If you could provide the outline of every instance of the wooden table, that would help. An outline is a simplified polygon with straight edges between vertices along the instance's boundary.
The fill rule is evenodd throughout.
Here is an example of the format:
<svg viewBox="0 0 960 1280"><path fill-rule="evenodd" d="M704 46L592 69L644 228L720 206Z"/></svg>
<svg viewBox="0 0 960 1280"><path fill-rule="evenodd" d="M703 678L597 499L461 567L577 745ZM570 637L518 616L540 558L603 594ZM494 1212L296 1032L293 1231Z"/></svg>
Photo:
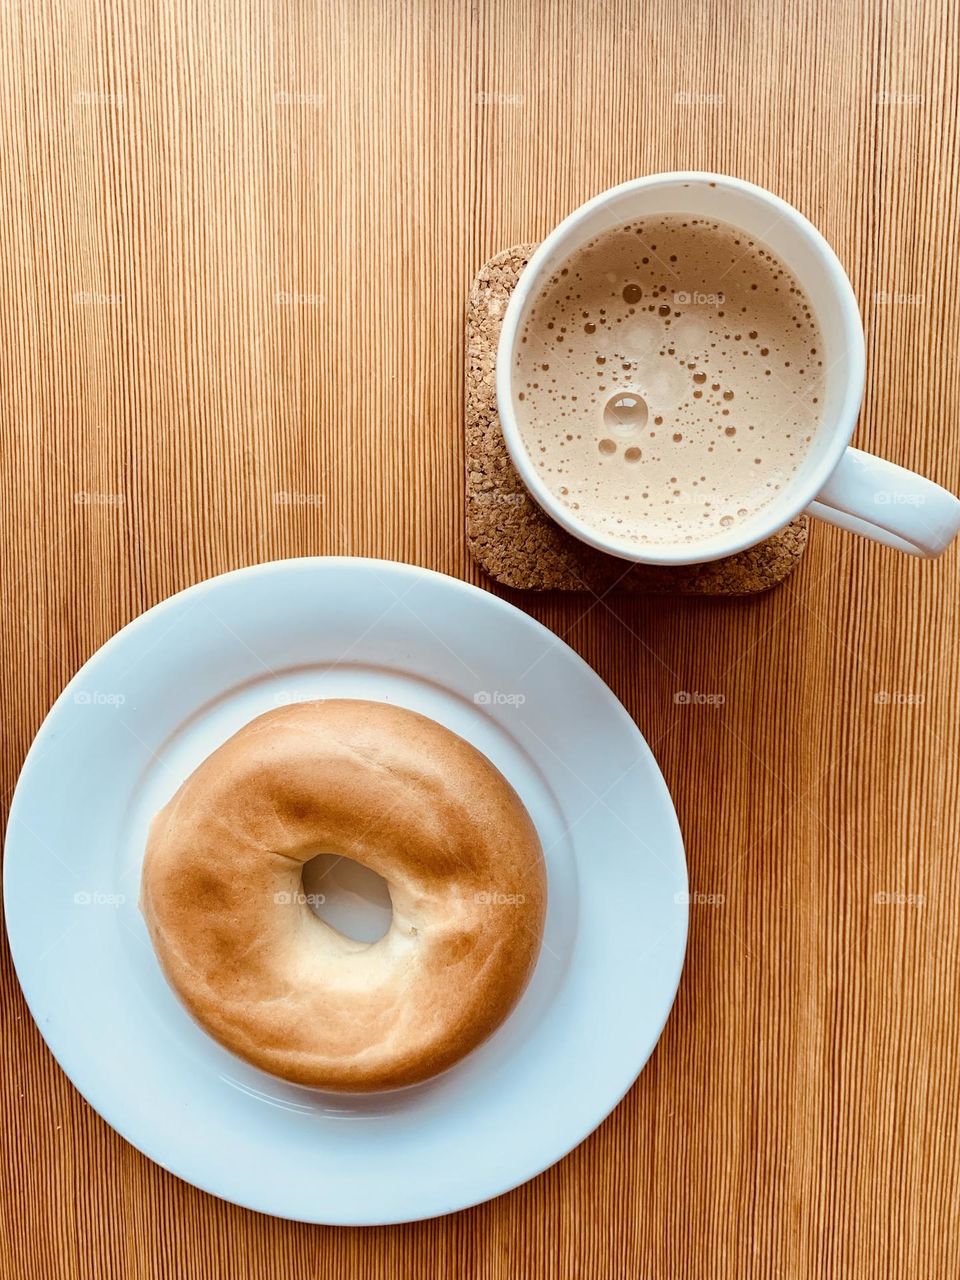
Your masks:
<svg viewBox="0 0 960 1280"><path fill-rule="evenodd" d="M867 325L869 388L857 442L960 490L958 318L958 21L950 0L755 4L404 0L273 4L11 0L2 10L2 277L2 769L6 803L33 733L62 684L119 626L167 595L218 571L279 557L333 552L399 558L489 585L464 551L461 419L463 304L473 272L497 248L538 237L586 196L631 176L671 168L711 168L756 180L794 202L824 230L850 271ZM677 802L695 891L687 965L677 1005L655 1056L621 1107L579 1150L530 1185L473 1211L407 1228L350 1231L285 1224L225 1205L160 1171L113 1133L75 1093L42 1043L3 955L2 1277L273 1277L577 1277L606 1280L730 1277L948 1277L960 1268L958 957L958 557L925 564L819 527L800 573L775 594L742 602L517 596L514 601L567 639L623 699L655 750ZM723 707L675 704L679 690L724 694ZM281 493L323 496L323 503L277 502Z"/></svg>

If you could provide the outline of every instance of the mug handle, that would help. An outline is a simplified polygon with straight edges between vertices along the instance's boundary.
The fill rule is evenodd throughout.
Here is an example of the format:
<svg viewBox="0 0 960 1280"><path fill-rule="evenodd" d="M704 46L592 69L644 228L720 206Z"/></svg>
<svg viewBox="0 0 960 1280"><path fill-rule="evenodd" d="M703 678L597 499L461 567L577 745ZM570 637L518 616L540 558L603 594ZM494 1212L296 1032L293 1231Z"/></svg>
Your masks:
<svg viewBox="0 0 960 1280"><path fill-rule="evenodd" d="M807 508L808 513L822 520L915 556L933 558L943 553L960 531L960 499L930 480L879 457L849 447L818 497Z"/></svg>

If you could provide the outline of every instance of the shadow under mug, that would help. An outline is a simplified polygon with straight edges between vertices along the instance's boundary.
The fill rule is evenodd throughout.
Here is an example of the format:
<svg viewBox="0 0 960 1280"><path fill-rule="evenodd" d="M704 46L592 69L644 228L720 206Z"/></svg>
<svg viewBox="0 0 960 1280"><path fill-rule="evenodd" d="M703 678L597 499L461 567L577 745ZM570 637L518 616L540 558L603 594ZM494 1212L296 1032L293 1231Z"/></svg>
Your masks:
<svg viewBox="0 0 960 1280"><path fill-rule="evenodd" d="M802 512L916 556L940 556L960 531L960 499L920 475L849 446L863 397L865 358L863 328L853 288L833 250L814 226L792 206L758 186L728 176L684 171L640 178L602 193L569 215L541 244L522 273L507 307L498 344L496 386L500 422L510 455L528 490L547 514L576 537L604 552L642 563L670 565L699 563L732 555L766 539ZM530 310L551 276L572 253L602 232L643 216L686 213L721 220L756 238L784 261L806 292L820 327L825 353L825 391L822 417L804 462L779 496L726 533L687 543L640 544L607 536L578 518L545 485L527 451L517 424L512 376L519 337Z"/></svg>

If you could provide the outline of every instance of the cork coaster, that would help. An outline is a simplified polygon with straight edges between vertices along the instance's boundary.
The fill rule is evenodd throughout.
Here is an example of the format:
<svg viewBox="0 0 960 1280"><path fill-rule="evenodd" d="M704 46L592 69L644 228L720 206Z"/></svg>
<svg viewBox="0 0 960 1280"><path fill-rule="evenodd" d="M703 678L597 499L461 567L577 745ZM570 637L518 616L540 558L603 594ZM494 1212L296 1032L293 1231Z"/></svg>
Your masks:
<svg viewBox="0 0 960 1280"><path fill-rule="evenodd" d="M536 245L520 245L502 252L482 266L470 292L466 330L465 418L467 479L466 508L468 546L477 562L500 584L518 589L604 592L613 588L647 594L746 595L764 591L784 580L798 565L807 543L807 517L801 516L762 544L729 558L700 565L673 567L634 565L586 546L551 520L530 497L512 463L499 424L495 391L495 361L501 322L510 294Z"/></svg>

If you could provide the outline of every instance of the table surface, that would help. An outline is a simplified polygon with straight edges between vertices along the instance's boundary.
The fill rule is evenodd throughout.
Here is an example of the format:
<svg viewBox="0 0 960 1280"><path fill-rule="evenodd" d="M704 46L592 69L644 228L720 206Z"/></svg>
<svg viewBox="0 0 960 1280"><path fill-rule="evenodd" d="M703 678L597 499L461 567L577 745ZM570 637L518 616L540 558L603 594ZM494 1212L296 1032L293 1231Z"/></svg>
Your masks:
<svg viewBox="0 0 960 1280"><path fill-rule="evenodd" d="M472 274L498 248L538 238L585 197L632 176L676 167L727 171L771 187L819 224L849 270L866 320L869 386L856 442L959 490L957 8L946 0L767 4L399 0L267 5L20 0L0 16L3 99L0 354L4 439L0 474L2 777L6 805L29 742L62 684L118 627L160 599L211 574L275 557L342 552L411 561L487 586L463 545L462 322ZM958 551L926 564L819 526L800 572L774 594L739 602L510 595L590 661L638 720L676 797L695 893L687 964L677 1004L655 1055L624 1103L577 1151L531 1184L474 1211L383 1231L316 1228L267 1219L207 1197L148 1162L97 1118L60 1072L27 1013L3 942L1 1271L4 1277L563 1277L930 1277L956 1274L960 1201L956 1155L960 1066L958 1026ZM723 706L676 705L679 690L724 694ZM324 499L277 503L278 492Z"/></svg>

